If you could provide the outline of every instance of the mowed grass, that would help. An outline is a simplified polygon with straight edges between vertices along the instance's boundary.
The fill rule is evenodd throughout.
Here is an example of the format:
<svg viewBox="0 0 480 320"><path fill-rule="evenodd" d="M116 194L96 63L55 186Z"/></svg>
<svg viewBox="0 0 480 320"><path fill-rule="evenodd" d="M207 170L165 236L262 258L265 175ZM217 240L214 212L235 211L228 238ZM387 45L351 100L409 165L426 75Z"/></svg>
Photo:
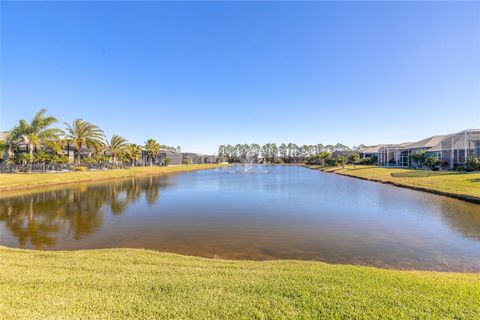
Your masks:
<svg viewBox="0 0 480 320"><path fill-rule="evenodd" d="M53 185L71 183L92 181L148 175L162 174L207 169L223 166L218 164L195 164L191 165L184 165L161 167L157 166L147 167L137 167L125 169L98 171L64 172L66 173L29 173L7 174L0 174L0 190L9 190L30 188Z"/></svg>
<svg viewBox="0 0 480 320"><path fill-rule="evenodd" d="M464 173L466 172L450 172L440 171L418 170L395 168L381 168L373 166L358 166L355 168L352 166L346 166L344 170L340 167L307 166L310 168L321 170L327 172L333 172L344 175L362 178L369 180L390 183L400 186L410 187L434 191L448 195L455 196L462 198L473 198L480 201L480 173L476 172Z"/></svg>
<svg viewBox="0 0 480 320"><path fill-rule="evenodd" d="M0 247L0 318L7 319L237 319L478 319L480 315L480 274L444 273L390 270L347 265L332 265L319 262L289 261L231 261L197 258L137 249L117 249L53 252L12 249Z"/></svg>

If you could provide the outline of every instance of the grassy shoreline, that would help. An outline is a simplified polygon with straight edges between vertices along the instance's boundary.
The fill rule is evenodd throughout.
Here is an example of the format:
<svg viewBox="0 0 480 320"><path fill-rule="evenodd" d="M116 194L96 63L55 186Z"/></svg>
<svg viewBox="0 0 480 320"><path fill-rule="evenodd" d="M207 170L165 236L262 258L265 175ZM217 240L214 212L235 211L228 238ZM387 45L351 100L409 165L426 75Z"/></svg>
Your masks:
<svg viewBox="0 0 480 320"><path fill-rule="evenodd" d="M156 166L148 167L137 167L125 169L98 171L67 172L63 173L40 173L18 174L0 174L0 191L5 191L35 188L82 182L100 181L105 180L142 176L163 174L192 171L197 170L217 168L226 165L216 164L195 164L191 165L183 165L163 167Z"/></svg>
<svg viewBox="0 0 480 320"><path fill-rule="evenodd" d="M397 168L383 168L372 166L356 166L356 169L351 166L346 166L344 170L340 167L325 167L313 165L306 165L307 168L328 172L366 180L390 184L401 187L413 189L460 199L466 201L480 204L480 173L472 172L473 173L453 172L437 172L426 170L420 170Z"/></svg>
<svg viewBox="0 0 480 320"><path fill-rule="evenodd" d="M238 261L214 260L136 249L112 249L48 252L0 247L0 318L10 319L57 318L87 318L116 319L139 318L190 319L310 318L401 319L409 318L433 319L442 318L471 319L480 316L480 274L444 273L421 271L400 271L348 265L334 265L318 262L296 261Z"/></svg>

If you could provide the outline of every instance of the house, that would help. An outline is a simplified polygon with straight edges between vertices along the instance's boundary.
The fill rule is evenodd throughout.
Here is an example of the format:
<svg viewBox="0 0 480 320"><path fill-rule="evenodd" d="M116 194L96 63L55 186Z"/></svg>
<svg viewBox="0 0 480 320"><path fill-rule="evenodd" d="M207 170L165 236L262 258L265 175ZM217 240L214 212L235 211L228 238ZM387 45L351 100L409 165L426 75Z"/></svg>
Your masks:
<svg viewBox="0 0 480 320"><path fill-rule="evenodd" d="M213 164L218 162L217 157L214 155L200 155L201 159L201 163L208 164Z"/></svg>
<svg viewBox="0 0 480 320"><path fill-rule="evenodd" d="M359 150L360 156L360 157L364 159L367 158L378 157L378 153L379 149L382 145L373 145L375 146L370 146Z"/></svg>
<svg viewBox="0 0 480 320"><path fill-rule="evenodd" d="M465 165L467 159L471 156L480 156L480 129L469 129L457 133L445 135L437 135L415 142L408 142L397 144L384 144L366 148L360 150L361 157L377 157L377 162L379 166L390 167L421 167L421 164L416 163L411 156L414 152L425 151L425 157L434 157L447 163L449 168L453 168L460 165Z"/></svg>
<svg viewBox="0 0 480 320"><path fill-rule="evenodd" d="M161 150L161 151L158 158L161 165L166 165L165 161L166 159L170 159L169 165L178 165L182 164L183 158L183 153L172 150Z"/></svg>
<svg viewBox="0 0 480 320"><path fill-rule="evenodd" d="M195 153L183 153L183 163L188 164L200 164L202 163L202 159L201 156Z"/></svg>

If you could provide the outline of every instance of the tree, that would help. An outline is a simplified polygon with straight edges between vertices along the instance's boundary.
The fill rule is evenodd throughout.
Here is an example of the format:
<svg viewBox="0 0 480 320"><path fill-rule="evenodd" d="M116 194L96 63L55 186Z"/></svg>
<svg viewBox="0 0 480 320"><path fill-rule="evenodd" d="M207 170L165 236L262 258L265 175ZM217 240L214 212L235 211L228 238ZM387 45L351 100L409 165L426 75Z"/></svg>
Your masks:
<svg viewBox="0 0 480 320"><path fill-rule="evenodd" d="M115 167L117 163L117 159L118 155L127 149L128 144L126 139L118 135L114 134L111 138L111 140L110 141L106 141L106 151L108 151L109 152L113 162L114 166Z"/></svg>
<svg viewBox="0 0 480 320"><path fill-rule="evenodd" d="M332 155L331 152L325 151L323 151L319 153L319 157L322 162L322 165L325 166L326 162L327 159L331 158Z"/></svg>
<svg viewBox="0 0 480 320"><path fill-rule="evenodd" d="M469 157L468 158L466 164L467 169L476 171L480 171L480 156L471 156Z"/></svg>
<svg viewBox="0 0 480 320"><path fill-rule="evenodd" d="M16 129L15 128L9 132L6 137L4 141L0 141L0 152L2 152L2 157L5 162L12 158L14 156L14 152L13 151L17 143L16 143L15 139L16 133L12 131Z"/></svg>
<svg viewBox="0 0 480 320"><path fill-rule="evenodd" d="M98 150L103 145L104 145L103 141L105 136L102 130L97 126L81 119L76 119L71 126L69 124L65 123L67 131L66 138L69 143L73 144L77 152L77 164L80 163L81 157L81 151L83 147L92 148Z"/></svg>
<svg viewBox="0 0 480 320"><path fill-rule="evenodd" d="M440 164L440 160L438 158L432 157L428 157L423 160L423 164L424 164L432 170L438 170L438 165Z"/></svg>
<svg viewBox="0 0 480 320"><path fill-rule="evenodd" d="M330 144L328 146L327 144L324 148L325 151L332 152L335 150L335 146L334 146Z"/></svg>
<svg viewBox="0 0 480 320"><path fill-rule="evenodd" d="M343 156L338 156L336 159L338 163L342 166L342 169L346 168L345 167L346 162L347 164L347 157Z"/></svg>
<svg viewBox="0 0 480 320"><path fill-rule="evenodd" d="M425 153L425 151L423 150L419 150L421 151L417 151L412 153L411 152L410 159L412 159L416 162L419 167L421 167L424 163L425 157L424 159Z"/></svg>
<svg viewBox="0 0 480 320"><path fill-rule="evenodd" d="M221 157L225 157L226 155L226 149L225 145L220 145L218 151L218 156Z"/></svg>
<svg viewBox="0 0 480 320"><path fill-rule="evenodd" d="M279 152L280 156L284 162L285 160L286 162L288 150L286 145L287 144L283 143L279 146Z"/></svg>
<svg viewBox="0 0 480 320"><path fill-rule="evenodd" d="M63 131L57 128L50 128L50 126L58 121L55 117L49 116L45 116L47 109L42 109L36 113L36 114L30 123L23 119L20 120L18 125L12 131L12 142L20 138L28 147L29 157L29 161L33 161L33 152L35 148L39 148L45 143L50 140L58 140Z"/></svg>
<svg viewBox="0 0 480 320"><path fill-rule="evenodd" d="M363 149L367 148L367 146L363 144L359 144L361 145L355 146L353 147L353 151L359 151Z"/></svg>
<svg viewBox="0 0 480 320"><path fill-rule="evenodd" d="M129 144L127 147L125 152L127 157L130 161L133 168L135 166L137 161L141 158L142 151L142 147L140 145L134 144Z"/></svg>
<svg viewBox="0 0 480 320"><path fill-rule="evenodd" d="M160 152L160 144L158 144L156 140L152 139L148 139L146 143L145 144L145 150L147 154L149 159L150 165L151 167L153 164L153 159L158 156L158 155Z"/></svg>
<svg viewBox="0 0 480 320"><path fill-rule="evenodd" d="M353 164L354 168L355 168L358 163L359 163L361 159L359 154L358 153L354 153L350 155L349 154L348 160Z"/></svg>

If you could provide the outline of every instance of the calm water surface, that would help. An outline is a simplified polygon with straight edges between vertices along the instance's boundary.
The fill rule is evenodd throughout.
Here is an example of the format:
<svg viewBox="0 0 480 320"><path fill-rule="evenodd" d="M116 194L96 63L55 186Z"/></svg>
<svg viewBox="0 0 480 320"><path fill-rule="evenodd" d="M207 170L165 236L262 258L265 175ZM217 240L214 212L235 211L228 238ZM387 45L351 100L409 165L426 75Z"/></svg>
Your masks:
<svg viewBox="0 0 480 320"><path fill-rule="evenodd" d="M78 184L74 186L20 194L3 193L0 197L0 245L15 247L53 250L122 247L145 248L198 256L231 259L299 259L318 260L334 263L350 263L394 268L469 271L480 271L480 206L444 197L292 166L266 166L255 169L267 173L240 174L232 167L173 175L139 178L93 184Z"/></svg>

